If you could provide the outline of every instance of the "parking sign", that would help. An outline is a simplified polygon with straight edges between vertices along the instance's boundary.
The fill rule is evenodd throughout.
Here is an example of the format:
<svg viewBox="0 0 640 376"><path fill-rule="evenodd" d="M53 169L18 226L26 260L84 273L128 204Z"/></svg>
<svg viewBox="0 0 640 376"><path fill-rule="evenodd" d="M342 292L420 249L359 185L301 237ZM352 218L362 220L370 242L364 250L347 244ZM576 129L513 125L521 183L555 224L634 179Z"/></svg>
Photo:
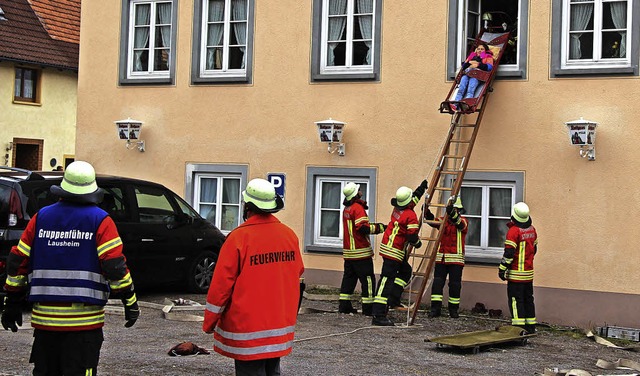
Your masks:
<svg viewBox="0 0 640 376"><path fill-rule="evenodd" d="M282 197L284 203L285 199L285 180L286 174L282 173L268 173L267 176L267 180L271 182L274 185L276 193Z"/></svg>

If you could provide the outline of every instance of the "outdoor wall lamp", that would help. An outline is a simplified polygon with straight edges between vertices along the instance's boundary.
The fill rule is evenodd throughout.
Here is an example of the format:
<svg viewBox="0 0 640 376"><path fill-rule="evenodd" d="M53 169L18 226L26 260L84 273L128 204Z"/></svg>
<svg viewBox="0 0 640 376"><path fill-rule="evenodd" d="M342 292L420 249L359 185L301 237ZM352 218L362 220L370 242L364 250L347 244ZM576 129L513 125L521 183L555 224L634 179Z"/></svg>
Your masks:
<svg viewBox="0 0 640 376"><path fill-rule="evenodd" d="M318 129L318 134L321 142L328 143L328 152L331 153L337 152L339 156L345 156L345 145L342 141L343 131L345 124L344 122L337 121L330 118L327 120L319 121L315 122ZM333 144L337 142L337 146Z"/></svg>
<svg viewBox="0 0 640 376"><path fill-rule="evenodd" d="M581 157L586 158L590 161L595 161L595 143L597 122L582 119L582 117L578 120L571 121L565 123L567 127L571 144L581 147L579 151Z"/></svg>
<svg viewBox="0 0 640 376"><path fill-rule="evenodd" d="M137 148L141 152L145 152L145 141L140 140L140 135L141 129L143 122L128 118L125 120L121 120L115 121L116 127L118 134L118 138L121 140L126 140L126 149L132 149Z"/></svg>

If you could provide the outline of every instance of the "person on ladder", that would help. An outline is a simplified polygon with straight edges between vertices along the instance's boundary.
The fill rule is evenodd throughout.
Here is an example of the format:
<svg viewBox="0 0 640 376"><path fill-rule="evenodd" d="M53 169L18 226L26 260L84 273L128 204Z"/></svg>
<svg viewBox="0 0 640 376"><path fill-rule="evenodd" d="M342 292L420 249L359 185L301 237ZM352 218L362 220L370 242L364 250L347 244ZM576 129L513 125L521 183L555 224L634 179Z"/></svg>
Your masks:
<svg viewBox="0 0 640 376"><path fill-rule="evenodd" d="M499 268L498 275L500 279L507 282L508 305L512 316L512 325L521 327L531 334L535 332L536 322L533 285L534 269L533 264L538 242L536 229L532 226L532 222L528 205L523 202L518 202L512 207L511 220L507 225L509 228L506 235L504 254Z"/></svg>
<svg viewBox="0 0 640 376"><path fill-rule="evenodd" d="M370 243L369 235L383 233L386 227L383 223L370 223L366 210L368 206L366 201L362 200L362 193L359 185L348 181L343 190L344 197L343 224L343 247L344 269L340 292L339 313L358 313L353 307L351 301L356 286L359 279L361 285L362 307L362 313L367 316L372 316L373 296L375 292L375 278L373 262L373 250Z"/></svg>
<svg viewBox="0 0 640 376"><path fill-rule="evenodd" d="M408 261L407 245L411 245L416 249L421 247L422 243L419 237L419 222L414 209L428 187L428 183L425 179L414 191L404 185L397 190L395 198L391 199L391 203L394 208L392 212L390 221L384 233L379 252L383 259L383 264L376 295L374 299L372 325L383 326L394 326L393 322L387 317L389 307L399 306L402 293L412 274L412 269Z"/></svg>
<svg viewBox="0 0 640 376"><path fill-rule="evenodd" d="M469 73L474 70L492 71L494 62L493 55L487 44L483 42L480 42L476 44L474 51L470 54L462 65L463 74L460 80L457 92L453 102L459 102L463 99L474 98L476 90L480 81L474 77L470 77ZM451 103L450 108L454 111L458 110L456 103Z"/></svg>
<svg viewBox="0 0 640 376"><path fill-rule="evenodd" d="M449 289L448 310L451 318L458 318L462 280L462 275L464 264L465 240L468 229L468 220L462 216L464 209L460 197L451 196L446 207L447 219L443 226L443 232L437 252L435 261L434 278L432 285L430 311L428 315L431 318L439 317L441 313L444 286L448 275L449 281ZM443 217L435 218L432 212L427 208L424 219L437 221L429 226L439 229Z"/></svg>

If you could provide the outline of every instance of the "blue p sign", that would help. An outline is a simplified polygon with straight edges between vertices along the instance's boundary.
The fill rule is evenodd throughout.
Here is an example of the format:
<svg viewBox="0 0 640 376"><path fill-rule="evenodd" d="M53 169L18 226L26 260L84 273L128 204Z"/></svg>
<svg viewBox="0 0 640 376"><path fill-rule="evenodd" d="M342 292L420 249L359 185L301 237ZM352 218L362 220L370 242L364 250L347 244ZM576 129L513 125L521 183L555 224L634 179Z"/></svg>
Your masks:
<svg viewBox="0 0 640 376"><path fill-rule="evenodd" d="M271 182L274 186L276 193L282 197L283 201L285 200L285 179L286 175L283 173L268 173L267 176L267 180Z"/></svg>

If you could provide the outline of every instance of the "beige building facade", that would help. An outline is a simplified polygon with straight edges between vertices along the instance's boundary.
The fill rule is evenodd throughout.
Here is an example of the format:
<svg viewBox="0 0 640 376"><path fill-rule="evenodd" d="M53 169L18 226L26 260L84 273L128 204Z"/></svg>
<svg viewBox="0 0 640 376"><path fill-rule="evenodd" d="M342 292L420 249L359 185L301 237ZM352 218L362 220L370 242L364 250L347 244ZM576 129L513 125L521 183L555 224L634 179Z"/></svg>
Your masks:
<svg viewBox="0 0 640 376"><path fill-rule="evenodd" d="M640 251L635 245L634 208L640 207L640 188L633 184L640 169L632 156L639 141L633 97L639 92L640 3L634 0L613 2L598 0L584 4L555 0L398 2L377 0L262 1L258 0L123 0L116 2L84 2L82 12L76 157L94 164L98 172L160 181L187 199L201 214L227 232L241 221L240 194L249 179L260 177L282 181L286 208L277 216L296 231L302 244L307 283L339 286L342 272L341 243L341 187L350 180L360 183L369 204L369 215L372 221L388 222L392 208L389 202L400 185L414 187L431 175L452 117L438 111L467 52L467 35L475 35L483 22L516 30L495 81L463 185L462 198L473 226L467 239L467 263L463 273L462 309L469 309L477 302L508 312L505 283L497 277L510 205L521 200L527 202L540 239L535 264L535 295L538 321L570 325L611 324L640 327L636 313L640 308ZM580 157L579 148L571 144L565 123L582 118L598 123L595 161ZM321 143L315 123L329 118L344 122L345 156L327 152L327 144ZM126 118L142 122L139 138L128 145L118 137L115 122ZM135 147L141 139L146 143L144 153ZM382 261L376 254L376 272Z"/></svg>

